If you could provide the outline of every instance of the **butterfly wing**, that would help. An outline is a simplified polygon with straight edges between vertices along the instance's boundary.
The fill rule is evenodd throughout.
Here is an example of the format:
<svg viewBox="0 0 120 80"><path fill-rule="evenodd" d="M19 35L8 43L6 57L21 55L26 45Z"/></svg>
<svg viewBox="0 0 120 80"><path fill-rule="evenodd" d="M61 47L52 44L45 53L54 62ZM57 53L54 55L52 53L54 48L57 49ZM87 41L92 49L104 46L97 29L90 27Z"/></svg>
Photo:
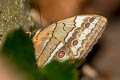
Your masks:
<svg viewBox="0 0 120 80"><path fill-rule="evenodd" d="M53 59L59 60L60 61L64 61L68 59L80 59L85 57L91 49L101 35L104 30L105 26L107 22L106 18L103 17L98 15L80 15L82 16L77 16L65 19L57 22L47 27L47 28L40 32L38 31L34 37L33 36L33 41L35 49L36 59L37 57L37 62L38 66L42 66L48 63Z"/></svg>

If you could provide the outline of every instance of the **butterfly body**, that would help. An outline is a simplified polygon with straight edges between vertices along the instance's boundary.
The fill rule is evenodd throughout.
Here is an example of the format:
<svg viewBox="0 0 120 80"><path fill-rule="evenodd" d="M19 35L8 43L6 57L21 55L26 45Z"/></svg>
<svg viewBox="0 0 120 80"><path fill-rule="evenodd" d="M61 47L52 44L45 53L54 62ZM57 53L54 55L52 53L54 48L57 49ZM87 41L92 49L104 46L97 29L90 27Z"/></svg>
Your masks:
<svg viewBox="0 0 120 80"><path fill-rule="evenodd" d="M33 41L35 49L35 53L37 61L38 66L43 66L50 62L52 60L57 60L62 62L63 61L70 59L80 59L86 57L88 53L92 48L93 46L101 35L104 30L105 26L107 22L106 18L103 17L98 15L80 15L82 16L77 16L65 19L52 24L53 25L48 26L47 28L40 32L38 31L33 38Z"/></svg>

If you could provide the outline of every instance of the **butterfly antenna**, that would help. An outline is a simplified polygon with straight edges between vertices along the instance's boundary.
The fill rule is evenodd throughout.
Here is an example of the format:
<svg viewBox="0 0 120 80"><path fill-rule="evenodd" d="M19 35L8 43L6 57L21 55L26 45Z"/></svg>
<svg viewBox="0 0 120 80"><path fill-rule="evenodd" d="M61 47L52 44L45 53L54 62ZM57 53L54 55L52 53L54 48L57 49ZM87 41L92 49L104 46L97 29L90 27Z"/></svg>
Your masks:
<svg viewBox="0 0 120 80"><path fill-rule="evenodd" d="M42 20L41 9L39 5L39 2L38 5L38 10L40 14L40 18L39 16L40 20L40 24L42 28ZM40 3L40 0L39 1Z"/></svg>

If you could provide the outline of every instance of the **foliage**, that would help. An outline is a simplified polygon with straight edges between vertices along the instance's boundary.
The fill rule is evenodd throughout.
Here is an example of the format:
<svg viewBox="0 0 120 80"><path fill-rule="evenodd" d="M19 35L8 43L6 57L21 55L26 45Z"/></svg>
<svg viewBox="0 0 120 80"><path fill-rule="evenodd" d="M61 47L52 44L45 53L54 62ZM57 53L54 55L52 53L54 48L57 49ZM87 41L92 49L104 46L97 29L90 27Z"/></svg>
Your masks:
<svg viewBox="0 0 120 80"><path fill-rule="evenodd" d="M63 62L65 63L60 63L57 61L53 61L45 66L46 67L40 68L37 67L34 53L34 48L32 42L32 41L25 33L22 29L18 29L18 30L13 31L15 32L10 32L7 37L3 46L2 49L1 55L4 56L14 64L18 69L24 73L25 73L28 78L28 80L78 80L77 67L78 66L74 63L75 64L68 62L70 61ZM79 60L78 62L80 62Z"/></svg>

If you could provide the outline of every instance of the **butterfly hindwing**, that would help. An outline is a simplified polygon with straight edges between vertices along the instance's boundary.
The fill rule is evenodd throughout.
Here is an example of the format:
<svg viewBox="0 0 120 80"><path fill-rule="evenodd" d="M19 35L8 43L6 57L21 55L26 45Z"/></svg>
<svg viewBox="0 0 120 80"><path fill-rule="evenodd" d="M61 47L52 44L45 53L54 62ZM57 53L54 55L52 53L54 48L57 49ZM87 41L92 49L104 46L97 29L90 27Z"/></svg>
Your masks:
<svg viewBox="0 0 120 80"><path fill-rule="evenodd" d="M37 60L37 62L38 66L42 66L48 63L52 60L55 59L59 61L64 61L68 59L77 59L84 58L91 49L94 44L95 44L97 40L100 36L105 27L105 25L107 22L106 18L103 17L98 15L80 15L82 16L77 16L65 19L57 22L49 26L42 31L37 33L36 34L33 38L34 48L35 46L35 52Z"/></svg>

